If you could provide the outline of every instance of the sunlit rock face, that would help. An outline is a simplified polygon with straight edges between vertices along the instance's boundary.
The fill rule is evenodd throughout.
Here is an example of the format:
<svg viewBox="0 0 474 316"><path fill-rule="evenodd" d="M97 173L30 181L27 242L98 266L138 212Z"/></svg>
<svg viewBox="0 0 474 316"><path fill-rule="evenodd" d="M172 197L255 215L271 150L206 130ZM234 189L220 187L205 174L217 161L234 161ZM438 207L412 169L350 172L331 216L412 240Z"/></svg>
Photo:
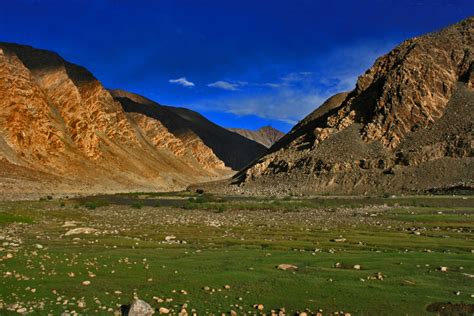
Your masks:
<svg viewBox="0 0 474 316"><path fill-rule="evenodd" d="M216 179L233 174L232 170L249 163L265 151L265 147L210 122L195 112L178 108L156 106L156 111L164 111L164 123L156 115L124 110L123 98L134 96L137 101L148 100L140 96L122 92L122 98L106 89L86 68L69 63L55 53L26 46L0 42L0 164L2 168L0 191L5 192L9 190L38 191L101 192L131 190L172 190L181 189L191 183ZM181 111L172 117L168 113ZM226 152L231 146L234 152ZM193 119L182 119L184 115Z"/></svg>

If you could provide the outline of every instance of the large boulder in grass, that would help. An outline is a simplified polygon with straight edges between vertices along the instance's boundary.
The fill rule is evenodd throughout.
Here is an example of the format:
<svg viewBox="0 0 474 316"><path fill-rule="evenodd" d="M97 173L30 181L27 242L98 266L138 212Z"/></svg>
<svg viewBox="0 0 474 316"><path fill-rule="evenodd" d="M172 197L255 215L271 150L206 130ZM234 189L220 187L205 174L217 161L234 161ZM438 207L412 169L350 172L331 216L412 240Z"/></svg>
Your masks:
<svg viewBox="0 0 474 316"><path fill-rule="evenodd" d="M128 316L150 316L154 314L155 312L154 310L149 304L142 300L138 299L137 299L135 300L134 300L130 307L130 309L128 312Z"/></svg>
<svg viewBox="0 0 474 316"><path fill-rule="evenodd" d="M76 235L81 234L92 234L98 232L98 230L93 228L85 227L81 228L78 228L72 229L66 232L65 235L66 236Z"/></svg>
<svg viewBox="0 0 474 316"><path fill-rule="evenodd" d="M277 269L287 271L297 271L298 269L298 267L294 265L290 264L280 264L276 266Z"/></svg>

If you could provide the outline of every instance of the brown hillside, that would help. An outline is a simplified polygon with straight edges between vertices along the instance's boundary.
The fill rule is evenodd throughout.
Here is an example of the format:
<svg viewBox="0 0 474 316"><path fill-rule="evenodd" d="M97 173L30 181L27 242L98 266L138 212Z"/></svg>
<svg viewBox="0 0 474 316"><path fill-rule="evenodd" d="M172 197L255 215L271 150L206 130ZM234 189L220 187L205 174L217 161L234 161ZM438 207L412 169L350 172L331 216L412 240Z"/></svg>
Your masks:
<svg viewBox="0 0 474 316"><path fill-rule="evenodd" d="M236 168L250 162L263 152L264 147L211 123L198 114L184 109L165 107L167 115L157 116L146 112L132 111L123 107L86 68L69 63L53 52L16 44L0 43L0 170L0 193L2 197L14 196L19 197L35 194L112 192L130 190L177 190L191 183L214 179L231 174L229 166ZM233 146L233 152L227 153L228 145Z"/></svg>
<svg viewBox="0 0 474 316"><path fill-rule="evenodd" d="M265 147L257 143L242 136L227 130L213 123L198 113L192 111L187 109L178 107L164 106L138 95L120 90L112 90L111 93L122 105L125 111L129 113L139 113L155 119L161 122L172 134L181 139L191 140L197 136L206 146L212 149L213 153L229 167L235 170L238 170L244 167L260 156L266 151Z"/></svg>

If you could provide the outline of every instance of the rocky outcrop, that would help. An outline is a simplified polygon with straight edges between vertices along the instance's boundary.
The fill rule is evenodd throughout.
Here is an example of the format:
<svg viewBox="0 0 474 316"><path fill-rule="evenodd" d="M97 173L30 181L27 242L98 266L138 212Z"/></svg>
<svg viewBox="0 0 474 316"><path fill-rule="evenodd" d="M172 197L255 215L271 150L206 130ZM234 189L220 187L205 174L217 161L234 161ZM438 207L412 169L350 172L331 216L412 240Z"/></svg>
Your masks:
<svg viewBox="0 0 474 316"><path fill-rule="evenodd" d="M2 127L0 137L2 144L2 152L7 160L13 160L16 164L22 159L28 161L38 160L46 163L65 149L64 140L65 134L54 120L54 114L51 110L46 96L37 84L31 73L14 53L0 46L0 126Z"/></svg>
<svg viewBox="0 0 474 316"><path fill-rule="evenodd" d="M367 193L429 190L434 187L450 187L454 185L473 187L474 176L473 159L473 111L474 97L473 82L474 60L474 18L472 17L440 31L405 41L386 55L380 57L370 69L358 79L355 89L349 93L338 94L331 98L292 129L289 133L273 146L269 153L238 174L232 181L239 186L231 186L229 190L253 193L286 193L290 192L319 193Z"/></svg>
<svg viewBox="0 0 474 316"><path fill-rule="evenodd" d="M252 130L236 128L229 128L228 130L239 134L249 139L259 143L263 145L267 148L269 148L286 134L270 126L265 126L256 130Z"/></svg>
<svg viewBox="0 0 474 316"><path fill-rule="evenodd" d="M177 156L193 164L199 164L204 168L208 169L219 168L224 169L225 165L214 153L210 148L206 146L198 136L192 133L187 135L183 135L179 138L174 135L167 130L160 121L154 119L140 113L132 113L128 113L129 118L134 121L138 125L140 129L152 143L154 147L158 148L167 149Z"/></svg>

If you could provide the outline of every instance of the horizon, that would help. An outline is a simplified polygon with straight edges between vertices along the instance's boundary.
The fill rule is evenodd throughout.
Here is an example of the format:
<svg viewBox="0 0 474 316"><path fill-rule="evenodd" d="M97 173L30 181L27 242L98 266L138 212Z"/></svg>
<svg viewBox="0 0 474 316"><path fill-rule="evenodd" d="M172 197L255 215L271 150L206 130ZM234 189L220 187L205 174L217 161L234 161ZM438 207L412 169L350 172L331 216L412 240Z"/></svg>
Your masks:
<svg viewBox="0 0 474 316"><path fill-rule="evenodd" d="M133 2L100 1L94 2L70 1L66 3L55 1L24 1L6 4L0 15L0 40L53 51L68 61L86 67L107 89L121 89L142 95L164 105L184 107L198 112L215 123L227 128L242 128L256 130L264 126L271 126L285 133L334 93L353 90L357 78L378 58L406 39L438 30L472 15L472 4L468 1L362 1L354 4L349 1L325 2L297 1L288 6L289 1L274 1L221 3L217 1L185 1Z"/></svg>

